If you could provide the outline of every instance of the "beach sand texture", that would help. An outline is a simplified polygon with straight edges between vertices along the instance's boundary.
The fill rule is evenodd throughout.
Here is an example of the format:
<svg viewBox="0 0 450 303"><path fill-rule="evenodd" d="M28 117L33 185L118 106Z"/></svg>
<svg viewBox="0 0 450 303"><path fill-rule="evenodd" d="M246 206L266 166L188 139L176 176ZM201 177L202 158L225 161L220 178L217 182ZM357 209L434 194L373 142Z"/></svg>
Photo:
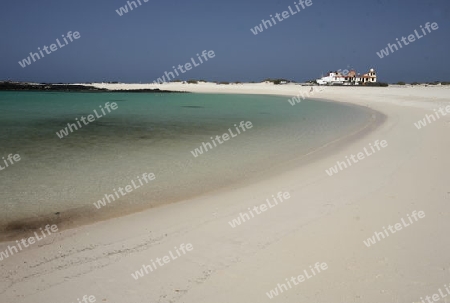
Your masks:
<svg viewBox="0 0 450 303"><path fill-rule="evenodd" d="M97 223L63 231L1 262L0 289L0 302L72 302L81 297L80 290L97 298L97 302L231 302L238 303L278 301L283 302L420 302L419 298L435 293L450 281L450 242L446 233L449 226L450 192L448 172L450 148L448 137L450 118L445 116L419 130L413 124L440 107L450 105L450 87L403 87L391 86L387 88L351 87L329 87L311 97L368 107L384 115L386 119L377 127L316 157L301 167L293 168L240 187L228 188L188 200ZM291 106L287 100L301 91L309 91L311 87L294 85L251 84L228 85L172 83L160 85L95 84L99 87L122 89L149 88L206 93L269 94L286 96L286 105L300 111L302 103ZM268 198L281 191L290 193L289 199L235 228L227 223L251 207L262 204ZM387 147L331 177L324 171L350 155L358 153L376 140L387 140ZM265 294L287 278L300 275L317 262L327 262L327 269L271 299ZM183 243L191 243L194 249L137 280L130 275L157 258L168 254ZM424 218L368 247L363 242L385 227L399 222L414 211L424 211ZM1 251L14 242L0 243Z"/></svg>

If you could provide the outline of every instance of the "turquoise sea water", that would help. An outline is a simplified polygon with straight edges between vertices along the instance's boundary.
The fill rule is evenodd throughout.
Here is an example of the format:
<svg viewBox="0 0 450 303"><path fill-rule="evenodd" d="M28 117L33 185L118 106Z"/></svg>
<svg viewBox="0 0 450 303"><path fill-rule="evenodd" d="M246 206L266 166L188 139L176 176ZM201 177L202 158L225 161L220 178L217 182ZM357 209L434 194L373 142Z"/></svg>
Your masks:
<svg viewBox="0 0 450 303"><path fill-rule="evenodd" d="M10 154L20 154L22 160L0 172L0 185L1 199L0 230L39 226L50 219L71 222L91 221L184 199L225 186L236 184L260 175L272 166L284 163L302 155L324 144L362 127L371 118L371 112L361 108L339 104L306 100L292 107L287 101L288 97L246 95L109 93L0 92L0 159ZM92 205L115 188L125 186L146 172L155 174L155 180L99 210ZM194 159L190 151L211 140L211 136L222 135L241 121L251 121L254 127ZM91 114L107 102L116 102L119 108L61 139L55 134L77 118Z"/></svg>

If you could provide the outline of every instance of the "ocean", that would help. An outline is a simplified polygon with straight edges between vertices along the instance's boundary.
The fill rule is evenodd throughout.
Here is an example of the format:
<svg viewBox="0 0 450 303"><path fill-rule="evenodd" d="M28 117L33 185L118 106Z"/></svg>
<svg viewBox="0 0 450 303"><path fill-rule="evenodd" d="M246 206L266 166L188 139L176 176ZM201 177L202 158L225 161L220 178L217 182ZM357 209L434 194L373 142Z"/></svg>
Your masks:
<svg viewBox="0 0 450 303"><path fill-rule="evenodd" d="M83 224L186 199L228 186L238 186L262 176L275 173L274 167L296 164L295 160L330 142L362 128L371 118L374 113L365 108L329 102L306 100L292 107L288 102L288 97L256 95L189 94L185 93L108 93L0 92L0 158L19 153L20 160L0 171L0 188L1 196L0 231L5 233L40 227L48 223L56 223L64 225ZM118 104L116 109L61 138L55 133L82 118L92 114L95 109L99 114L107 102ZM196 157L191 152L205 143L232 130L236 135L236 126L242 121L251 121L252 127ZM108 195L115 195L116 200L98 209L94 204ZM120 188L132 183L141 185L125 195L116 195ZM142 182L142 175L153 173L155 178L149 182Z"/></svg>

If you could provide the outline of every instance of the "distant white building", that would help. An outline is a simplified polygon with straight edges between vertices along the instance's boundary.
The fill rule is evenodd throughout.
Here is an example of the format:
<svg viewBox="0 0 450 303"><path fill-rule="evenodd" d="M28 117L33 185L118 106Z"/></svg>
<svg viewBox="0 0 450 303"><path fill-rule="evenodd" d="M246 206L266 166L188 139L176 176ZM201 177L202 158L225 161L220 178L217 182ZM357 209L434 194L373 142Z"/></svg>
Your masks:
<svg viewBox="0 0 450 303"><path fill-rule="evenodd" d="M320 85L363 85L366 83L373 83L377 82L377 78L375 70L371 68L368 73L361 75L356 73L356 71L352 70L346 75L343 74L338 71L334 72L329 72L326 76L319 79L316 79L316 83Z"/></svg>

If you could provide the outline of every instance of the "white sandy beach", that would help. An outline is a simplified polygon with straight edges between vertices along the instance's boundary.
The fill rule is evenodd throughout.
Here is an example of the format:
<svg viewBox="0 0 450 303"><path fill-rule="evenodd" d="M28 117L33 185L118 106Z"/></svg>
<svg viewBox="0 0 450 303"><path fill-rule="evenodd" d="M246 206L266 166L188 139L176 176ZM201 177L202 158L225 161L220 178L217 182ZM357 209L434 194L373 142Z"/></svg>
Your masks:
<svg viewBox="0 0 450 303"><path fill-rule="evenodd" d="M392 87L388 88L344 87L327 87L312 97L369 107L387 116L386 121L376 129L301 167L266 177L257 183L219 191L193 199L94 224L60 232L0 262L0 302L10 303L47 302L75 302L84 295L94 295L98 302L181 302L185 303L314 302L372 303L389 302L420 302L420 297L430 296L450 282L450 242L445 232L450 226L450 188L447 170L450 166L450 143L447 138L450 130L450 114L419 130L412 124L439 107L450 105L450 87ZM287 100L301 91L309 91L310 87L294 85L248 84L231 85L170 83L161 85L147 84L96 84L97 87L117 89L158 88L167 90L209 93L270 94L286 96L286 106L301 111L302 103L291 106ZM291 198L235 228L227 223L249 208L258 205L280 191L289 191ZM358 153L376 140L387 140L387 147L331 177L324 171L349 155ZM328 269L271 299L265 294L287 278L298 275L317 262L326 262ZM130 275L152 260L163 256L182 244L192 243L193 250L137 280ZM424 218L369 247L362 242L378 231L400 222L415 210L427 214ZM0 243L0 251L5 249L10 243Z"/></svg>

